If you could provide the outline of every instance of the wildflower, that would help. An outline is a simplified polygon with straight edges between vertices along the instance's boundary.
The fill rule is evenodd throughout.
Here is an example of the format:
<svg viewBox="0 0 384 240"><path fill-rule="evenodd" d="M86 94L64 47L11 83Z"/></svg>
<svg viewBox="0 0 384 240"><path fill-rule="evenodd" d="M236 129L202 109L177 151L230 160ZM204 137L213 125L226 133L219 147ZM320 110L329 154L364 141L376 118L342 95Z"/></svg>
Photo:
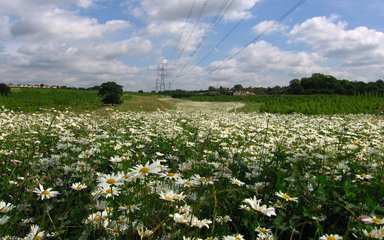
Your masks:
<svg viewBox="0 0 384 240"><path fill-rule="evenodd" d="M148 229L144 229L143 227L138 227L137 230L140 237L140 239L142 239L146 237L150 237L153 233L153 231Z"/></svg>
<svg viewBox="0 0 384 240"><path fill-rule="evenodd" d="M203 227L209 228L209 224L213 223L212 222L211 220L205 219L199 220L198 218L194 217L193 216L191 226L193 226L197 227L201 229Z"/></svg>
<svg viewBox="0 0 384 240"><path fill-rule="evenodd" d="M375 239L380 239L380 240L384 239L384 227L379 227L381 228L375 228L369 232L367 230L363 230L363 234L367 237Z"/></svg>
<svg viewBox="0 0 384 240"><path fill-rule="evenodd" d="M343 239L342 237L337 234L329 234L331 235L326 234L322 236L318 239L321 240L339 240Z"/></svg>
<svg viewBox="0 0 384 240"><path fill-rule="evenodd" d="M182 185L184 187L191 187L199 184L198 183L196 180L186 180L179 178L181 179L178 179L176 183Z"/></svg>
<svg viewBox="0 0 384 240"><path fill-rule="evenodd" d="M144 165L139 164L131 169L131 174L134 176L144 176L155 173L156 174L160 172L161 170L161 164L157 161L150 164L148 162Z"/></svg>
<svg viewBox="0 0 384 240"><path fill-rule="evenodd" d="M379 225L384 224L384 220L376 216L371 216L373 217L366 216L368 217L364 217L360 220L367 224L375 224Z"/></svg>
<svg viewBox="0 0 384 240"><path fill-rule="evenodd" d="M286 193L284 193L280 191L275 193L275 194L277 194L275 195L282 198L286 200L287 201L291 201L298 202L298 198L296 197L292 197Z"/></svg>
<svg viewBox="0 0 384 240"><path fill-rule="evenodd" d="M223 224L229 222L233 221L232 220L230 216L226 215L227 216L217 216L215 220L216 220L216 222Z"/></svg>
<svg viewBox="0 0 384 240"><path fill-rule="evenodd" d="M106 186L113 185L118 186L123 184L124 182L123 178L119 175L111 174L104 174L106 175L102 175L97 178L98 184L98 186Z"/></svg>
<svg viewBox="0 0 384 240"><path fill-rule="evenodd" d="M183 200L185 198L185 194L184 196L183 193L178 194L176 193L172 190L168 190L166 191L162 191L158 194L160 194L160 199L161 199L172 202L176 200L177 201Z"/></svg>
<svg viewBox="0 0 384 240"><path fill-rule="evenodd" d="M120 193L121 189L117 187L115 187L111 185L112 186L102 186L99 188L99 192L101 195L106 197L107 198L108 198L120 195Z"/></svg>
<svg viewBox="0 0 384 240"><path fill-rule="evenodd" d="M25 239L30 240L39 240L43 238L45 234L45 232L43 231L39 231L40 229L41 228L37 225L33 225L30 227L30 231L29 233L26 237Z"/></svg>
<svg viewBox="0 0 384 240"><path fill-rule="evenodd" d="M189 213L191 211L191 207L189 205L186 205L182 206L177 206L176 208L179 213Z"/></svg>
<svg viewBox="0 0 384 240"><path fill-rule="evenodd" d="M40 200L48 199L56 196L60 193L57 191L52 191L51 188L44 189L44 187L40 184L39 183L39 188L36 188L32 191L34 192L39 196L37 197L42 199Z"/></svg>
<svg viewBox="0 0 384 240"><path fill-rule="evenodd" d="M206 185L210 185L214 183L211 179L212 178L203 177L198 174L194 174L192 177L192 180L198 183L199 184Z"/></svg>
<svg viewBox="0 0 384 240"><path fill-rule="evenodd" d="M257 240L273 240L274 238L273 234L272 234L271 230L264 227L258 227L254 230L258 232L258 235Z"/></svg>
<svg viewBox="0 0 384 240"><path fill-rule="evenodd" d="M373 178L373 176L369 174L361 173L363 174L356 174L355 177L360 180L369 180Z"/></svg>
<svg viewBox="0 0 384 240"><path fill-rule="evenodd" d="M10 217L8 216L4 216L0 217L0 225L4 225L5 224L9 221Z"/></svg>
<svg viewBox="0 0 384 240"><path fill-rule="evenodd" d="M236 178L233 177L230 179L232 184L240 186L243 186L245 183Z"/></svg>
<svg viewBox="0 0 384 240"><path fill-rule="evenodd" d="M261 200L257 200L256 197L255 195L253 198L248 198L242 201L249 204L251 208L264 214L268 216L269 217L273 215L276 215L275 210L273 207L268 207L265 205L261 205L260 207Z"/></svg>
<svg viewBox="0 0 384 240"><path fill-rule="evenodd" d="M244 236L240 234L235 234L237 235L231 235L225 236L224 235L223 240L245 240Z"/></svg>
<svg viewBox="0 0 384 240"><path fill-rule="evenodd" d="M176 180L180 178L182 176L178 173L168 172L164 173L160 173L159 176L163 178L174 180Z"/></svg>
<svg viewBox="0 0 384 240"><path fill-rule="evenodd" d="M71 186L72 189L78 191L79 191L88 187L86 185L79 182L76 183L73 183Z"/></svg>
<svg viewBox="0 0 384 240"><path fill-rule="evenodd" d="M132 213L137 211L140 210L140 205L138 204L125 204L127 205L122 205L118 207L118 210L121 211L125 211L127 213Z"/></svg>
<svg viewBox="0 0 384 240"><path fill-rule="evenodd" d="M122 162L122 158L118 156L113 156L115 157L111 157L109 160L110 162L115 164L118 163ZM117 150L116 148L115 150Z"/></svg>
<svg viewBox="0 0 384 240"><path fill-rule="evenodd" d="M88 217L86 221L88 223L94 224L97 225L103 223L101 222L107 218L107 212L105 211L101 212L99 211L95 213L93 213L90 215Z"/></svg>
<svg viewBox="0 0 384 240"><path fill-rule="evenodd" d="M14 207L12 204L4 202L5 201L0 201L0 213L4 213L3 214L10 212Z"/></svg>

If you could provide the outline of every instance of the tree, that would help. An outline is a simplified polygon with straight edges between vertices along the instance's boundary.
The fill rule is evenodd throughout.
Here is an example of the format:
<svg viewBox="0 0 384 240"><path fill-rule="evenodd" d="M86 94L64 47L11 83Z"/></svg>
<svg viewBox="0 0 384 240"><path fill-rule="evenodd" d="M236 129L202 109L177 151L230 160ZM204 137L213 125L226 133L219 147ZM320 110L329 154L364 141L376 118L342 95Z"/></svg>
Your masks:
<svg viewBox="0 0 384 240"><path fill-rule="evenodd" d="M8 96L6 95L10 94L11 90L9 86L7 84L1 83L0 84L0 95L3 96Z"/></svg>
<svg viewBox="0 0 384 240"><path fill-rule="evenodd" d="M236 84L235 86L234 84L233 90L235 91L239 91L243 90L243 86L240 84Z"/></svg>
<svg viewBox="0 0 384 240"><path fill-rule="evenodd" d="M121 104L123 101L123 97L122 99L123 93L123 87L114 82L107 82L102 84L101 85L98 94L101 98L102 102L105 104Z"/></svg>

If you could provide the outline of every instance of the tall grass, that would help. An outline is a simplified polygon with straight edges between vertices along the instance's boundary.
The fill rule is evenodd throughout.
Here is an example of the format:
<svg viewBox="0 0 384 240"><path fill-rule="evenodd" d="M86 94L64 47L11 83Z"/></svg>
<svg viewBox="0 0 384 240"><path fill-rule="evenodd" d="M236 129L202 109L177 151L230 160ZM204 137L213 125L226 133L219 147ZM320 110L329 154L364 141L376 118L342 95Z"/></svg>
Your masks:
<svg viewBox="0 0 384 240"><path fill-rule="evenodd" d="M6 97L0 97L0 105L12 110L18 110L26 112L34 112L41 109L49 109L54 108L58 110L70 109L73 111L92 110L101 107L102 103L97 95L97 91L66 89L40 89L18 88L13 88L10 95Z"/></svg>
<svg viewBox="0 0 384 240"><path fill-rule="evenodd" d="M300 113L312 115L317 114L357 114L361 113L366 114L374 114L379 110L384 108L384 98L375 96L352 96L330 95L261 95L259 96L195 96L190 98L191 100L198 101L232 101L245 102L246 104L242 110L246 112L259 111L269 113Z"/></svg>

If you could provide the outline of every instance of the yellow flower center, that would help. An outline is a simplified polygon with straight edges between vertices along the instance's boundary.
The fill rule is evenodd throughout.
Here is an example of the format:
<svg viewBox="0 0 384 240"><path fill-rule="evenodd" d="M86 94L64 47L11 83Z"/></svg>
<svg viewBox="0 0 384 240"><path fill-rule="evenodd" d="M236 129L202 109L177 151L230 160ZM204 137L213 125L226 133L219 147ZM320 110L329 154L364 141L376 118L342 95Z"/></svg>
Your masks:
<svg viewBox="0 0 384 240"><path fill-rule="evenodd" d="M116 179L112 178L110 178L106 180L106 183L111 184L113 184L117 182Z"/></svg>
<svg viewBox="0 0 384 240"><path fill-rule="evenodd" d="M328 240L337 240L335 236L334 238L333 234L332 236L328 236L327 239Z"/></svg>
<svg viewBox="0 0 384 240"><path fill-rule="evenodd" d="M291 200L291 197L287 194L285 193L281 196L284 196L282 197L288 200Z"/></svg>
<svg viewBox="0 0 384 240"><path fill-rule="evenodd" d="M126 223L125 219L120 219L116 222L119 224L121 224L121 225Z"/></svg>
<svg viewBox="0 0 384 240"><path fill-rule="evenodd" d="M78 190L81 190L82 188L82 184L81 186L80 184L76 186L77 191Z"/></svg>
<svg viewBox="0 0 384 240"><path fill-rule="evenodd" d="M186 181L182 184L185 186L191 186L192 185L190 181Z"/></svg>
<svg viewBox="0 0 384 240"><path fill-rule="evenodd" d="M170 172L166 174L168 175L166 176L170 177L174 177L176 175L174 173Z"/></svg>
<svg viewBox="0 0 384 240"><path fill-rule="evenodd" d="M42 239L42 236L38 235L34 237L33 240L38 240Z"/></svg>
<svg viewBox="0 0 384 240"><path fill-rule="evenodd" d="M145 174L149 173L150 171L151 170L147 167L144 167L140 169L139 172Z"/></svg>
<svg viewBox="0 0 384 240"><path fill-rule="evenodd" d="M106 192L106 193L110 194L114 193L113 192L112 188L109 188L105 190Z"/></svg>
<svg viewBox="0 0 384 240"><path fill-rule="evenodd" d="M97 215L98 216L95 216L92 220L95 222L99 222L101 219L101 217Z"/></svg>
<svg viewBox="0 0 384 240"><path fill-rule="evenodd" d="M260 233L267 233L267 229L263 227L261 228L259 228Z"/></svg>
<svg viewBox="0 0 384 240"><path fill-rule="evenodd" d="M169 201L173 201L173 197L169 196L165 196L165 200Z"/></svg>
<svg viewBox="0 0 384 240"><path fill-rule="evenodd" d="M207 182L207 178L203 177L199 178L199 181L203 183L206 182Z"/></svg>
<svg viewBox="0 0 384 240"><path fill-rule="evenodd" d="M50 195L50 191L46 190L45 190L40 193L43 195L47 195L45 196Z"/></svg>
<svg viewBox="0 0 384 240"><path fill-rule="evenodd" d="M382 220L380 218L376 217L375 216L372 220L372 222L377 223L381 223Z"/></svg>

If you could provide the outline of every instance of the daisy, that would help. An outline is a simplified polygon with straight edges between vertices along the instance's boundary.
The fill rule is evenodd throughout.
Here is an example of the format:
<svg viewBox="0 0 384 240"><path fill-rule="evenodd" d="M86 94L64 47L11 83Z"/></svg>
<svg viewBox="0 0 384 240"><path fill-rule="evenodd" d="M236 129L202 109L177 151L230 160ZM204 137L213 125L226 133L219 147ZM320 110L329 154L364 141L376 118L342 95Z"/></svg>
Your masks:
<svg viewBox="0 0 384 240"><path fill-rule="evenodd" d="M14 207L12 204L4 202L5 201L0 201L0 213L4 213L3 214L10 212Z"/></svg>
<svg viewBox="0 0 384 240"><path fill-rule="evenodd" d="M115 187L111 185L112 186L102 186L99 188L100 192L100 194L106 197L107 198L108 198L120 195L120 193L121 189L117 187Z"/></svg>
<svg viewBox="0 0 384 240"><path fill-rule="evenodd" d="M137 211L140 210L140 204L124 204L126 205L122 205L118 207L118 210L121 211L125 211L127 213L132 213Z"/></svg>
<svg viewBox="0 0 384 240"><path fill-rule="evenodd" d="M79 191L88 187L86 185L79 182L76 183L73 183L71 186L72 189L78 191Z"/></svg>
<svg viewBox="0 0 384 240"><path fill-rule="evenodd" d="M209 229L209 224L213 223L212 222L211 220L205 219L200 220L196 217L193 217L192 220L191 226L193 226L197 227L201 229L203 227L205 227Z"/></svg>
<svg viewBox="0 0 384 240"><path fill-rule="evenodd" d="M318 239L321 240L340 240L344 238L342 237L337 234L329 234L331 235L326 234L322 236Z"/></svg>
<svg viewBox="0 0 384 240"><path fill-rule="evenodd" d="M200 184L195 180L187 180L189 179L185 180L180 178L181 179L177 179L176 183L183 186L184 187L190 187Z"/></svg>
<svg viewBox="0 0 384 240"><path fill-rule="evenodd" d="M204 185L210 185L214 183L211 179L212 178L203 177L198 174L194 174L192 177L192 181L193 180L198 183Z"/></svg>
<svg viewBox="0 0 384 240"><path fill-rule="evenodd" d="M40 229L41 228L37 225L33 225L30 227L30 231L29 233L26 237L26 239L35 240L39 240L43 238L45 234L45 232L43 231L39 231Z"/></svg>
<svg viewBox="0 0 384 240"><path fill-rule="evenodd" d="M159 194L161 199L172 202L176 200L177 201L183 200L185 197L185 195L183 195L183 192L179 194L174 192L173 190L167 190L165 191L161 191Z"/></svg>
<svg viewBox="0 0 384 240"><path fill-rule="evenodd" d="M163 178L174 180L178 179L182 176L178 173L168 172L164 173L159 173L159 176Z"/></svg>
<svg viewBox="0 0 384 240"><path fill-rule="evenodd" d="M298 198L296 197L292 197L286 193L284 193L280 191L275 193L275 194L277 194L275 195L282 198L286 200L287 201L291 201L298 202Z"/></svg>
<svg viewBox="0 0 384 240"><path fill-rule="evenodd" d="M372 217L367 216L367 217L361 219L361 221L362 221L367 224L373 224L371 223L377 224L379 225L384 224L384 220L376 216L372 216Z"/></svg>
<svg viewBox="0 0 384 240"><path fill-rule="evenodd" d="M376 228L372 229L369 233L367 230L363 230L363 233L366 237L376 239L383 239L384 237L384 227L379 227L381 228Z"/></svg>
<svg viewBox="0 0 384 240"><path fill-rule="evenodd" d="M369 174L361 173L363 174L356 174L355 177L360 180L369 180L373 178L373 176Z"/></svg>
<svg viewBox="0 0 384 240"><path fill-rule="evenodd" d="M60 193L57 191L52 191L52 188L43 189L45 188L40 184L39 183L39 188L36 188L32 191L38 195L38 198L41 198L41 200L48 199L56 196Z"/></svg>
<svg viewBox="0 0 384 240"><path fill-rule="evenodd" d="M130 173L134 176L146 176L152 173L152 174L156 174L160 172L162 168L160 162L156 161L151 164L148 162L144 165L139 164L132 168Z"/></svg>
<svg viewBox="0 0 384 240"><path fill-rule="evenodd" d="M256 196L252 197L254 198L248 198L242 201L249 204L251 208L268 216L269 217L273 215L276 215L275 210L273 207L268 207L265 205L260 205L261 201L256 199Z"/></svg>
<svg viewBox="0 0 384 240"><path fill-rule="evenodd" d="M9 221L10 217L8 216L3 216L1 217L0 218L0 226L5 224Z"/></svg>
<svg viewBox="0 0 384 240"><path fill-rule="evenodd" d="M230 179L232 184L240 186L243 186L245 183L234 177L233 177L231 178Z"/></svg>
<svg viewBox="0 0 384 240"><path fill-rule="evenodd" d="M98 186L106 186L113 185L118 186L123 184L124 182L124 180L121 175L111 174L102 174L97 178Z"/></svg>
<svg viewBox="0 0 384 240"><path fill-rule="evenodd" d="M142 239L146 237L150 237L153 233L153 231L142 227L138 227L137 230L140 237L140 239Z"/></svg>

